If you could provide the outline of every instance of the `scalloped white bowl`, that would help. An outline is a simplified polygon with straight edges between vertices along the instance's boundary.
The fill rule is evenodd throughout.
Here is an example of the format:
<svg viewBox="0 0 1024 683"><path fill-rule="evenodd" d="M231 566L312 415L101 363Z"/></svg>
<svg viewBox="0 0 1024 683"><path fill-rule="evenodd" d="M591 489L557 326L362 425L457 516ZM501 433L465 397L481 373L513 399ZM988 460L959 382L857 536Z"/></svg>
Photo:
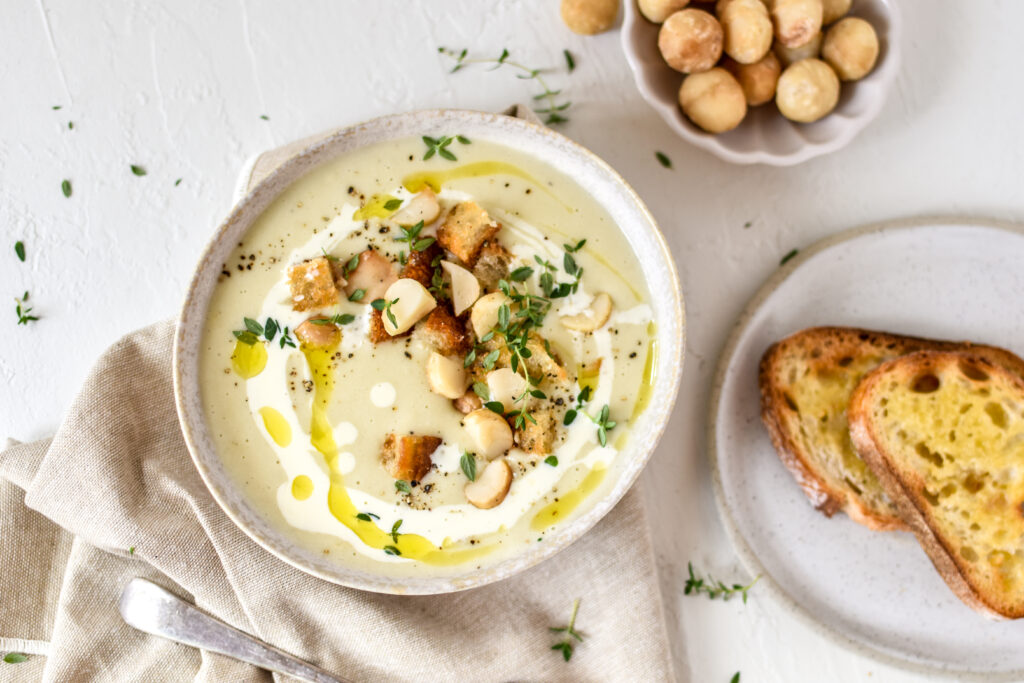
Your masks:
<svg viewBox="0 0 1024 683"><path fill-rule="evenodd" d="M726 161L739 164L761 163L778 166L794 165L844 147L878 115L898 71L900 59L901 16L896 0L854 0L849 16L861 17L870 22L878 34L880 45L878 62L872 72L860 81L842 84L839 103L831 114L812 124L801 124L790 121L781 115L773 102L749 109L746 117L736 129L715 136L698 128L682 113L676 98L684 75L671 69L661 57L657 44L659 26L648 21L641 15L634 0L627 0L621 38L625 54L641 94L680 137Z"/></svg>

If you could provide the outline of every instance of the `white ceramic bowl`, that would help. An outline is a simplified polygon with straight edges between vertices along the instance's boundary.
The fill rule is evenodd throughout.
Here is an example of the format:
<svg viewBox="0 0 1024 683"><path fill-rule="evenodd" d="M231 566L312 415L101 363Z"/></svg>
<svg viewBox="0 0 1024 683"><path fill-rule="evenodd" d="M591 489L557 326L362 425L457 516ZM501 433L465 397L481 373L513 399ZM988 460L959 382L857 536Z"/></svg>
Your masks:
<svg viewBox="0 0 1024 683"><path fill-rule="evenodd" d="M854 0L849 16L858 16L870 22L879 36L880 52L877 64L871 73L859 82L842 83L839 103L831 114L812 124L801 124L790 121L781 115L773 102L749 109L744 121L734 130L717 135L705 132L693 124L681 111L677 98L683 75L667 66L658 50L657 39L660 26L647 21L636 6L636 0L626 0L622 37L623 48L641 94L675 132L688 141L726 161L741 164L761 163L778 166L789 166L840 149L852 140L880 112L899 67L901 20L897 0Z"/></svg>
<svg viewBox="0 0 1024 683"><path fill-rule="evenodd" d="M679 281L672 257L653 218L638 196L617 173L588 150L544 126L508 116L471 111L433 110L380 118L336 132L316 142L280 165L248 193L233 209L204 252L190 286L174 338L174 378L177 407L185 439L198 470L215 499L238 526L271 553L305 571L335 583L383 593L432 594L472 588L509 577L549 557L571 544L601 519L629 489L648 460L670 416L681 376L684 345L684 313ZM467 567L464 574L400 579L355 569L299 545L272 524L252 505L226 471L212 441L200 398L199 359L207 310L222 266L233 248L269 204L292 183L317 166L350 151L382 141L413 136L449 134L454 129L472 139L484 139L510 146L547 164L587 188L617 224L643 265L657 327L655 382L651 403L633 426L632 437L612 468L606 492L578 517L548 536L543 544L525 545L521 553L482 569Z"/></svg>

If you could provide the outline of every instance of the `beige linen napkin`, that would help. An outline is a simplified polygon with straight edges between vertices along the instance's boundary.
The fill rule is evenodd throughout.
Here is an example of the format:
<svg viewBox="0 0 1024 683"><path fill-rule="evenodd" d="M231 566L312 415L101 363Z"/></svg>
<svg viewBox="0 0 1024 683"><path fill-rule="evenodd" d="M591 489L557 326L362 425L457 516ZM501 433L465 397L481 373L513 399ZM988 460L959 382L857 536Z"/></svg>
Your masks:
<svg viewBox="0 0 1024 683"><path fill-rule="evenodd" d="M314 578L273 557L236 528L207 492L185 448L174 407L170 366L173 324L165 321L124 337L100 358L53 440L11 445L0 454L0 649L35 654L22 664L0 664L0 680L81 681L270 681L270 673L135 631L121 621L115 604L122 588L132 576L148 577L230 624L294 654L356 681L451 680L670 681L672 672L648 530L640 494L633 489L606 518L570 549L518 576L486 587L442 596L389 596L356 591ZM547 627L564 625L576 597L582 598L577 627L586 637L568 664L550 647L559 639ZM278 149L254 162L243 185L247 187L289 155Z"/></svg>

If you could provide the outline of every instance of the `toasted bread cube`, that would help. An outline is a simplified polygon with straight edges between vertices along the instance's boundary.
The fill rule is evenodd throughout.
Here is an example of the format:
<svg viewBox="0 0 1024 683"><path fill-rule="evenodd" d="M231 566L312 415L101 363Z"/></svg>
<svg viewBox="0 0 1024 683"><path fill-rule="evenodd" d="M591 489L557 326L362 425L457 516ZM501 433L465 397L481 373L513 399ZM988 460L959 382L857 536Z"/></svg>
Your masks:
<svg viewBox="0 0 1024 683"><path fill-rule="evenodd" d="M431 455L440 445L442 441L439 437L414 435L398 436L392 433L386 437L381 454L381 461L388 474L394 478L414 482L421 481L429 471L432 464Z"/></svg>
<svg viewBox="0 0 1024 683"><path fill-rule="evenodd" d="M558 423L554 409L550 408L546 408L529 412L536 422L526 419L523 427L516 430L515 440L520 449L533 455L542 456L552 453L558 433Z"/></svg>
<svg viewBox="0 0 1024 683"><path fill-rule="evenodd" d="M568 381L568 373L553 350L549 352L549 345L545 345L544 340L533 334L527 343L527 347L531 352L531 357L525 361L530 375L535 377L541 375L546 379L558 384Z"/></svg>
<svg viewBox="0 0 1024 683"><path fill-rule="evenodd" d="M387 290L398 278L392 263L386 258L373 249L368 249L359 254L359 260L357 266L349 274L345 290L346 296L350 296L357 290L364 290L363 296L359 299L359 303L369 304L376 299L382 298Z"/></svg>
<svg viewBox="0 0 1024 683"><path fill-rule="evenodd" d="M466 201L456 205L448 215L443 224L438 230L438 242L469 267L474 266L484 244L498 232L501 226L490 217L476 202Z"/></svg>
<svg viewBox="0 0 1024 683"><path fill-rule="evenodd" d="M428 289L432 286L434 271L433 263L435 259L443 258L443 251L435 242L423 251L411 251L404 266L401 271L400 278L406 278L415 280Z"/></svg>
<svg viewBox="0 0 1024 683"><path fill-rule="evenodd" d="M465 324L453 315L447 301L434 309L416 328L417 337L443 355L450 356L464 356L469 350L472 345L472 339L466 329Z"/></svg>
<svg viewBox="0 0 1024 683"><path fill-rule="evenodd" d="M496 240L488 240L482 247L478 255L477 260L472 270L473 275L477 278L484 290L491 290L496 288L499 280L507 278L510 272L510 265L513 257L511 253L507 250Z"/></svg>
<svg viewBox="0 0 1024 683"><path fill-rule="evenodd" d="M289 267L288 273L293 311L303 311L320 309L336 304L338 299L338 292L331 263L326 257L321 256Z"/></svg>

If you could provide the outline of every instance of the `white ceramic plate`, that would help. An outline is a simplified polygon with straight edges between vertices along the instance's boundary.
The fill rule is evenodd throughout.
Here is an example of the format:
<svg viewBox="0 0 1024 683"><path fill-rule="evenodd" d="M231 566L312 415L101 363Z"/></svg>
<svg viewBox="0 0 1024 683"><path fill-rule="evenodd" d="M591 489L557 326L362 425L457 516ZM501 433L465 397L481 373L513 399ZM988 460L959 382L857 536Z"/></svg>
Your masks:
<svg viewBox="0 0 1024 683"><path fill-rule="evenodd" d="M968 339L999 345L1024 356L1024 233L1014 226L958 219L930 219L862 228L825 241L805 250L771 278L748 306L720 360L710 418L709 440L712 471L721 514L743 562L781 602L850 645L893 663L967 679L1006 680L1024 677L1024 622L992 622L962 604L946 586L911 533L871 531L838 514L830 520L813 508L777 456L759 418L758 362L771 343L801 329L817 325L847 325L943 339Z"/></svg>
<svg viewBox="0 0 1024 683"><path fill-rule="evenodd" d="M659 26L648 21L641 15L634 0L626 0L622 37L623 48L641 94L679 136L726 161L743 164L761 163L779 166L790 166L842 148L876 117L884 104L888 90L899 69L901 23L898 3L894 0L854 0L849 16L863 17L872 24L879 36L880 54L875 68L866 78L854 83L843 83L839 103L830 115L812 124L798 124L784 118L773 103L750 108L744 121L733 131L717 135L706 133L690 122L682 113L676 100L683 75L667 66L657 47Z"/></svg>

